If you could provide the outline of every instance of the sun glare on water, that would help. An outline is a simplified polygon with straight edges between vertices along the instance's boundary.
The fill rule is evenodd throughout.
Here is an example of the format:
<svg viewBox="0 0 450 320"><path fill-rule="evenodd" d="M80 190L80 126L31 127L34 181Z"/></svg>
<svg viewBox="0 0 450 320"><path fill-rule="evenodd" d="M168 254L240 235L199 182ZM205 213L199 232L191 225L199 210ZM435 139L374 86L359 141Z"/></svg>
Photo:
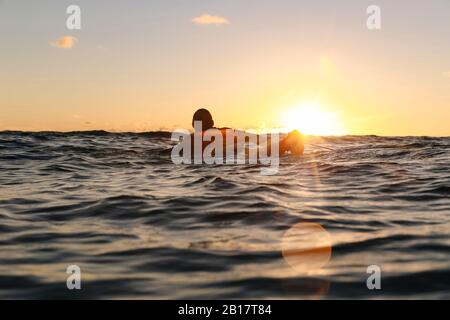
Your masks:
<svg viewBox="0 0 450 320"><path fill-rule="evenodd" d="M325 136L330 135L345 135L346 131L341 122L337 114L324 109L318 102L305 102L296 107L289 109L282 114L282 125L285 130L291 131L297 129L304 134L315 135L321 135Z"/></svg>

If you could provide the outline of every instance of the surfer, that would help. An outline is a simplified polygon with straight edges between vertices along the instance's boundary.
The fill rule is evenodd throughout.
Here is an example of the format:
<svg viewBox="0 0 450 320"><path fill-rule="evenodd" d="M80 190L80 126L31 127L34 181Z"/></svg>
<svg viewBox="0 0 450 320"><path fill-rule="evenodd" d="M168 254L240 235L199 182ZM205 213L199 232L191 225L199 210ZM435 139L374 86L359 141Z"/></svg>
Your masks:
<svg viewBox="0 0 450 320"><path fill-rule="evenodd" d="M227 132L233 129L228 128L214 128L214 121L210 112L206 108L201 108L194 113L192 121L192 125L195 130L191 137L195 137L195 135L205 135L208 130L213 129L219 130L223 134L224 149L225 147ZM285 138L279 141L279 155L285 154L289 152L295 155L302 155L304 151L304 144L302 136L298 130L294 130L288 134ZM203 141L203 145L202 149L205 149L212 141ZM237 141L236 137L234 137L234 147L236 150ZM259 137L257 137L257 142L259 146ZM201 126L195 125L199 123L201 124ZM270 154L270 150L268 150L269 155Z"/></svg>

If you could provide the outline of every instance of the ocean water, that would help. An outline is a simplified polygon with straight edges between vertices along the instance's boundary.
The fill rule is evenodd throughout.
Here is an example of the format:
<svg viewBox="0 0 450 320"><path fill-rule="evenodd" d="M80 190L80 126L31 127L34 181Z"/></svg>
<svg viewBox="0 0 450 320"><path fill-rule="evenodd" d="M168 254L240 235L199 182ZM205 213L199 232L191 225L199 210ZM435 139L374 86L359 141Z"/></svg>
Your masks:
<svg viewBox="0 0 450 320"><path fill-rule="evenodd" d="M450 138L353 136L320 138L311 137L307 142L304 157L282 157L278 175L262 176L259 165L174 165L166 152L172 145L167 133L119 134L100 132L68 133L38 133L4 132L0 135L0 298L129 299L207 299L214 298L237 299L341 299L419 299L450 298ZM309 258L304 255L292 264L282 251L288 230L305 222L319 226L330 242L331 255L319 266L312 264L306 272L295 267ZM66 268L75 264L81 268L81 290L68 290ZM381 290L369 290L367 267L373 265L380 266ZM301 248L316 238L306 236L293 243Z"/></svg>

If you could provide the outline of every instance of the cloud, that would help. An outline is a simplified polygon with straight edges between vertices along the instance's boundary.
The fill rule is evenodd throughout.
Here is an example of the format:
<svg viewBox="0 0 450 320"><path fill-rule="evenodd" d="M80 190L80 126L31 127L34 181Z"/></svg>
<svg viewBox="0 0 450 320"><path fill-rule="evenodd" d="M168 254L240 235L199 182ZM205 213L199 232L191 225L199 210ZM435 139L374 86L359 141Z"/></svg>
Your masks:
<svg viewBox="0 0 450 320"><path fill-rule="evenodd" d="M217 25L223 25L231 23L226 18L218 16L207 14L203 14L203 15L196 17L192 20L193 23L197 25L212 25L210 24Z"/></svg>
<svg viewBox="0 0 450 320"><path fill-rule="evenodd" d="M450 71L444 71L446 72L442 72L442 76L448 78L450 78Z"/></svg>
<svg viewBox="0 0 450 320"><path fill-rule="evenodd" d="M75 46L75 44L78 40L77 38L70 36L64 36L52 42L51 43L52 46L65 49L69 49Z"/></svg>

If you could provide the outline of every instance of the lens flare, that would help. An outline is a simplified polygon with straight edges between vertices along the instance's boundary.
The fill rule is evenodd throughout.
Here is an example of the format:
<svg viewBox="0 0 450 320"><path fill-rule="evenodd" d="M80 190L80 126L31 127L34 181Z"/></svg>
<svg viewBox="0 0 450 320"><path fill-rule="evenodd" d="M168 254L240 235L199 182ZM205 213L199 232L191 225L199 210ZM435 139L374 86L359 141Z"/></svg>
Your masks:
<svg viewBox="0 0 450 320"><path fill-rule="evenodd" d="M282 253L283 257L289 266L291 266L297 273L304 274L312 274L318 271L327 264L331 257L332 247L331 235L320 225L316 223L298 223L292 227L284 234L282 244Z"/></svg>

